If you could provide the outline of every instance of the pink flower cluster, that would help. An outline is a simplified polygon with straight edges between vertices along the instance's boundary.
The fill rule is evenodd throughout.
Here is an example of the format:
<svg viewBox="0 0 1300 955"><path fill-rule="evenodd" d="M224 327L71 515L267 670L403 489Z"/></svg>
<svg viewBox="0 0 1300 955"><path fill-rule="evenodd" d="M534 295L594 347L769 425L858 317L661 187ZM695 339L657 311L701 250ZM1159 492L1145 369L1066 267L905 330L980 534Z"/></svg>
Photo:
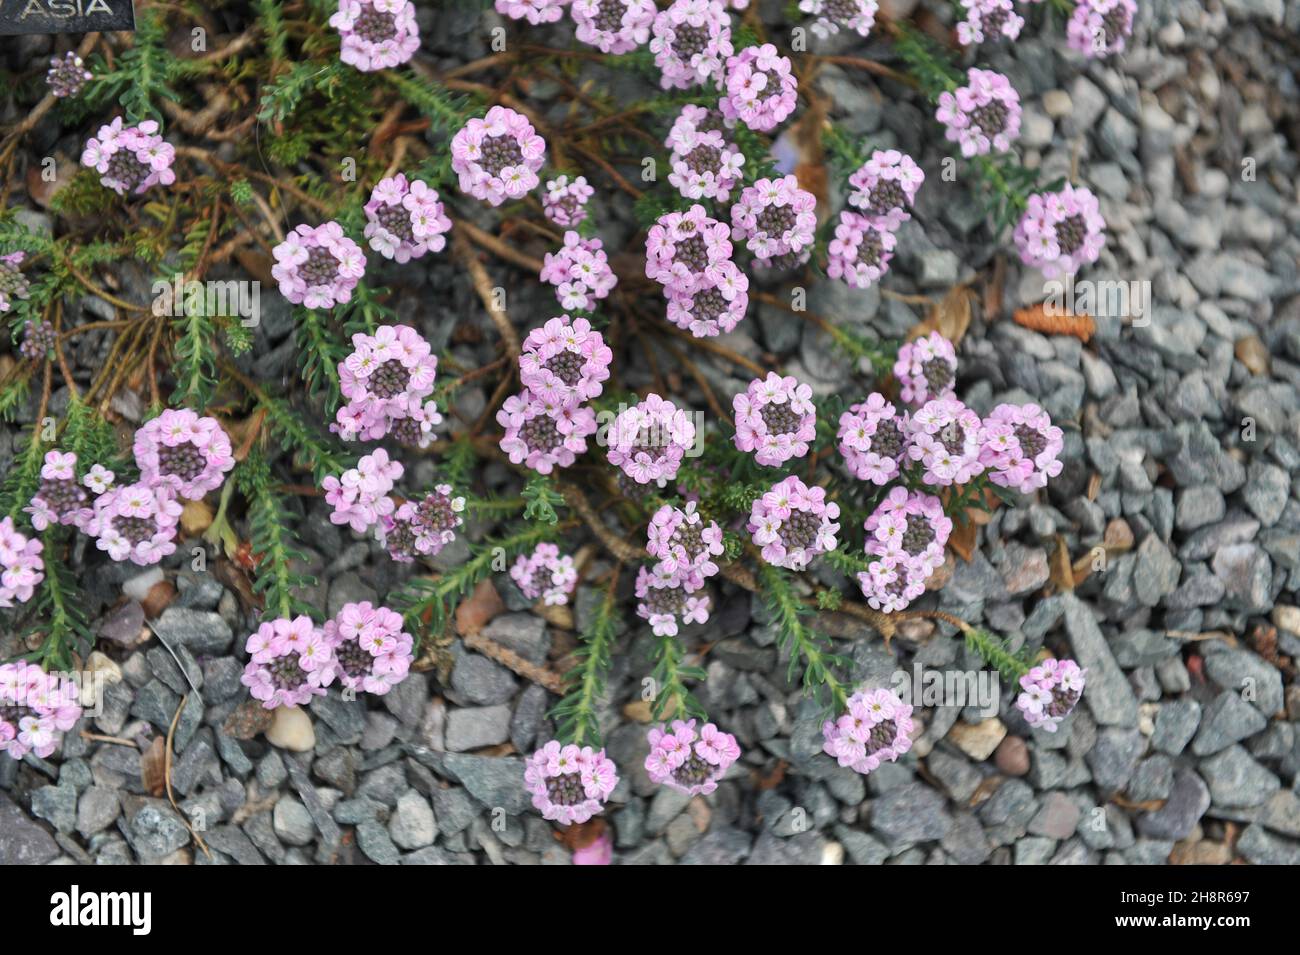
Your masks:
<svg viewBox="0 0 1300 955"><path fill-rule="evenodd" d="M362 71L374 71L394 67L409 61L420 46L419 33L415 15L415 5L409 0L339 0L338 10L330 17L329 24L338 30L341 38L340 60Z"/></svg>
<svg viewBox="0 0 1300 955"><path fill-rule="evenodd" d="M141 194L156 184L169 185L176 180L172 167L175 156L175 148L158 136L159 124L153 120L144 120L136 126L125 126L121 117L117 117L109 124L102 126L96 136L87 141L81 157L81 165L97 170L103 185L121 195L129 193Z"/></svg>
<svg viewBox="0 0 1300 955"><path fill-rule="evenodd" d="M40 473L40 483L25 512L30 515L32 525L38 532L57 525L83 527L93 515L89 494L76 477L77 457L75 453L52 450L46 453Z"/></svg>
<svg viewBox="0 0 1300 955"><path fill-rule="evenodd" d="M172 487L165 483L151 484L143 480L135 484L111 487L95 500L93 514L83 528L86 534L96 538L96 546L115 561L129 560L137 565L148 566L156 563L176 550L175 540L182 508Z"/></svg>
<svg viewBox="0 0 1300 955"><path fill-rule="evenodd" d="M858 574L858 581L864 595L873 608L889 614L902 609L924 592L926 581L944 562L944 548L953 527L951 519L945 516L942 504L937 497L895 486L865 522L867 555L875 558L867 571Z"/></svg>
<svg viewBox="0 0 1300 955"><path fill-rule="evenodd" d="M652 517L648 529L648 554L659 561L653 571L656 577L672 579L688 592L694 592L703 587L706 579L715 575L719 569L713 558L724 554L722 528L714 521L705 521L696 509L696 502L690 500L684 509L669 505L662 505Z"/></svg>
<svg viewBox="0 0 1300 955"><path fill-rule="evenodd" d="M706 723L696 735L694 719L688 721L674 720L670 730L662 726L652 728L648 734L650 751L645 761L645 767L652 783L665 785L690 796L707 795L715 791L718 783L740 756L740 748L734 736L721 731L712 723Z"/></svg>
<svg viewBox="0 0 1300 955"><path fill-rule="evenodd" d="M557 299L564 310L594 310L598 301L606 298L617 283L617 278L609 264L601 240L597 238L584 239L577 231L566 231L562 248L555 253L546 253L539 279L555 286Z"/></svg>
<svg viewBox="0 0 1300 955"><path fill-rule="evenodd" d="M655 393L650 393L644 400L618 414L610 426L607 436L609 462L622 469L627 476L640 484L656 483L661 487L676 476L682 461L696 442L696 427L685 412Z"/></svg>
<svg viewBox="0 0 1300 955"><path fill-rule="evenodd" d="M326 501L333 509L329 519L336 525L348 524L355 532L361 533L374 526L395 510L395 504L389 493L404 471L402 463L390 460L387 451L381 448L359 460L356 467L348 470L338 477L332 475L325 477L322 483Z"/></svg>
<svg viewBox="0 0 1300 955"><path fill-rule="evenodd" d="M871 393L866 400L852 406L840 416L837 436L839 451L844 458L848 469L856 478L882 486L897 478L908 455L910 424L907 412L900 412L879 393Z"/></svg>
<svg viewBox="0 0 1300 955"><path fill-rule="evenodd" d="M1022 112L1018 94L1005 75L972 67L967 73L968 85L940 93L936 118L945 125L947 140L959 143L962 155L968 158L993 152L1007 152L1019 134Z"/></svg>
<svg viewBox="0 0 1300 955"><path fill-rule="evenodd" d="M541 599L545 605L565 605L576 586L578 578L577 569L571 556L561 555L555 543L541 542L530 555L520 555L511 569L510 576L525 597L531 600Z"/></svg>
<svg viewBox="0 0 1300 955"><path fill-rule="evenodd" d="M1015 704L1029 725L1053 733L1076 706L1084 690L1086 672L1073 660L1047 659L1027 672L1019 680L1022 691L1017 697Z"/></svg>
<svg viewBox="0 0 1300 955"><path fill-rule="evenodd" d="M0 256L0 315L10 310L15 300L30 298L30 284L20 270L20 266L25 257L24 251L18 251ZM42 349L42 356L46 350Z"/></svg>
<svg viewBox="0 0 1300 955"><path fill-rule="evenodd" d="M983 422L981 461L989 473L989 480L995 484L1027 494L1046 486L1048 478L1059 476L1063 467L1059 457L1063 447L1063 431L1051 423L1049 416L1037 404L1020 405L999 404Z"/></svg>
<svg viewBox="0 0 1300 955"><path fill-rule="evenodd" d="M539 184L538 172L544 163L546 145L525 116L509 108L494 105L483 119L472 118L454 136L451 143L452 169L458 176L461 191L497 207L508 199L520 199Z"/></svg>
<svg viewBox="0 0 1300 955"><path fill-rule="evenodd" d="M366 260L361 248L345 234L337 222L330 221L314 228L302 223L272 250L275 261L271 273L279 284L280 293L293 304L300 304L310 309L327 309L350 300L353 290L365 272Z"/></svg>
<svg viewBox="0 0 1300 955"><path fill-rule="evenodd" d="M43 544L39 539L27 537L18 531L12 519L7 516L0 520L0 608L10 608L30 600L36 587L44 578L44 563L42 558Z"/></svg>
<svg viewBox="0 0 1300 955"><path fill-rule="evenodd" d="M1011 0L960 0L966 11L965 19L956 26L959 44L969 46L1000 38L1014 40L1019 36L1025 20L1015 13Z"/></svg>
<svg viewBox="0 0 1300 955"><path fill-rule="evenodd" d="M710 600L706 592L688 589L687 580L680 575L668 573L661 562L649 568L643 566L639 569L634 592L638 599L637 614L648 622L655 636L677 636L680 627L695 623L706 623L709 617Z"/></svg>
<svg viewBox="0 0 1300 955"><path fill-rule="evenodd" d="M1040 269L1048 278L1076 273L1083 266L1096 262L1105 243L1105 225L1096 196L1086 188L1066 184L1058 192L1034 194L1029 197L1026 209L1015 230L1014 238L1024 264Z"/></svg>
<svg viewBox="0 0 1300 955"><path fill-rule="evenodd" d="M604 381L608 379L612 353L599 331L594 330L585 318L571 319L567 314L550 319L545 325L530 332L523 344L519 360L521 381L525 388L545 401L566 406L581 404L597 397L602 393Z"/></svg>
<svg viewBox="0 0 1300 955"><path fill-rule="evenodd" d="M531 794L534 807L541 811L544 819L555 821L563 825L586 822L601 811L619 781L615 763L605 755L604 749L597 751L588 746L565 745L552 739L531 755L526 761L525 784Z"/></svg>
<svg viewBox="0 0 1300 955"><path fill-rule="evenodd" d="M741 180L745 157L734 144L728 142L721 129L708 125L709 111L701 106L688 104L682 110L672 127L664 144L671 149L669 182L687 199L709 198L726 203L731 192Z"/></svg>
<svg viewBox="0 0 1300 955"><path fill-rule="evenodd" d="M54 96L60 99L74 97L84 88L85 84L94 78L92 73L87 69L81 56L71 50L60 56L51 57L50 66L46 75L46 82Z"/></svg>
<svg viewBox="0 0 1300 955"><path fill-rule="evenodd" d="M893 370L894 375L900 385L900 396L904 402L920 405L934 398L952 397L955 393L957 359L954 345L937 332L931 332L928 336L904 344L900 347Z"/></svg>
<svg viewBox="0 0 1300 955"><path fill-rule="evenodd" d="M843 29L857 33L863 37L867 37L874 25L878 6L877 0L799 0L799 10L814 17L811 27L814 34L826 39Z"/></svg>
<svg viewBox="0 0 1300 955"><path fill-rule="evenodd" d="M695 204L685 213L673 212L662 215L649 231L646 246L646 274L664 286L668 302L668 319L698 337L709 337L733 330L743 317L748 305L748 279L732 261L731 230L727 225L708 216L702 205Z"/></svg>
<svg viewBox="0 0 1300 955"><path fill-rule="evenodd" d="M586 204L594 194L595 190L582 175L570 180L566 175L561 175L546 183L547 192L542 201L543 211L547 218L563 228L568 228L576 226L587 218Z"/></svg>
<svg viewBox="0 0 1300 955"><path fill-rule="evenodd" d="M880 279L888 269L896 241L894 233L875 224L867 217L849 210L843 210L828 249L827 274L834 279L840 279L853 288L868 288Z"/></svg>
<svg viewBox="0 0 1300 955"><path fill-rule="evenodd" d="M777 179L760 179L742 191L740 198L731 208L732 238L736 240L744 239L748 248L763 266L769 267L779 260L784 265L800 264L808 259L817 224L815 208L816 200L813 194L800 188L794 174Z"/></svg>
<svg viewBox="0 0 1300 955"><path fill-rule="evenodd" d="M404 563L411 563L418 557L433 557L455 539L455 529L463 523L461 515L465 508L465 498L453 496L451 485L441 484L419 501L408 500L397 506L392 513L383 515L381 519L383 542L393 560Z"/></svg>
<svg viewBox="0 0 1300 955"><path fill-rule="evenodd" d="M720 82L723 74L723 64L733 53L729 15L717 0L675 0L668 8L659 12L653 22L650 49L661 72L662 89L684 89L709 81Z"/></svg>
<svg viewBox="0 0 1300 955"><path fill-rule="evenodd" d="M576 26L576 36L578 40L596 47L604 54L623 54L645 44L649 38L656 11L654 0L573 0L571 14Z"/></svg>
<svg viewBox="0 0 1300 955"><path fill-rule="evenodd" d="M896 231L902 223L910 218L909 207L913 205L918 191L924 180L924 173L911 157L897 150L874 150L869 159L848 179L851 190L847 202L870 218L878 228Z"/></svg>
<svg viewBox="0 0 1300 955"><path fill-rule="evenodd" d="M797 104L797 85L790 60L780 54L772 43L748 47L727 59L724 80L724 94L718 105L728 122L741 121L754 131L770 132L793 112Z"/></svg>
<svg viewBox="0 0 1300 955"><path fill-rule="evenodd" d="M0 665L0 750L15 760L22 760L29 752L40 758L49 757L59 745L62 735L74 727L82 714L76 683L57 674L47 674L36 664L20 660Z"/></svg>
<svg viewBox="0 0 1300 955"><path fill-rule="evenodd" d="M325 623L321 633L330 654L330 676L324 681L327 686L335 676L346 689L380 695L385 694L408 676L413 659L413 637L405 631L402 615L385 607L375 607L370 602L346 603L334 618Z"/></svg>
<svg viewBox="0 0 1300 955"><path fill-rule="evenodd" d="M549 474L556 467L569 467L586 449L586 439L597 431L595 413L585 405L566 405L558 401L548 401L525 388L518 394L507 398L496 414L497 423L505 429L499 446L514 464L522 463L541 474Z"/></svg>
<svg viewBox="0 0 1300 955"><path fill-rule="evenodd" d="M766 378L752 380L746 391L733 397L736 433L733 439L737 448L745 453L754 453L758 464L768 466L778 466L788 460L806 455L816 432L815 413L810 385L800 383L792 376L782 377L770 371Z"/></svg>
<svg viewBox="0 0 1300 955"><path fill-rule="evenodd" d="M1137 8L1134 0L1079 0L1066 27L1068 46L1089 58L1102 58L1122 52L1125 48L1127 38L1131 35Z"/></svg>
<svg viewBox="0 0 1300 955"><path fill-rule="evenodd" d="M250 658L241 677L241 683L249 688L252 697L262 702L266 710L284 706L300 706L308 703L313 696L323 696L334 675L334 664L330 641L323 630L315 625L308 616L301 615L293 619L282 618L262 623L256 632L247 637L245 648Z"/></svg>
<svg viewBox="0 0 1300 955"><path fill-rule="evenodd" d="M747 527L755 544L761 548L762 557L771 564L793 570L803 571L815 557L837 547L836 534L841 527L836 521L840 511L838 503L827 501L825 489L818 486L810 487L795 476L790 476L775 485L753 503Z"/></svg>
<svg viewBox="0 0 1300 955"><path fill-rule="evenodd" d="M403 173L382 180L374 188L363 210L368 221L363 233L371 248L386 258L402 263L421 257L428 251L440 252L446 245L445 235L452 227L438 192L420 180L409 181Z"/></svg>
<svg viewBox="0 0 1300 955"><path fill-rule="evenodd" d="M531 25L556 22L562 18L564 8L572 0L495 0L495 8L497 12L516 20L525 19Z"/></svg>
<svg viewBox="0 0 1300 955"><path fill-rule="evenodd" d="M834 721L827 720L823 726L824 752L836 758L840 766L850 768L863 775L870 773L883 763L895 761L911 748L914 724L911 718L912 707L906 704L891 690L879 688L872 690L860 690L848 698L846 712Z"/></svg>
<svg viewBox="0 0 1300 955"><path fill-rule="evenodd" d="M164 488L184 499L200 500L208 493L220 487L235 463L230 439L217 420L211 417L201 417L191 409L167 409L137 430L134 437L133 452L143 483Z"/></svg>
<svg viewBox="0 0 1300 955"><path fill-rule="evenodd" d="M354 350L338 366L341 391L348 403L337 410L334 428L343 440L378 440L394 429L400 429L404 444L423 447L429 443L433 426L442 421L435 402L427 400L433 393L436 376L437 358L426 341L415 329L405 325L382 325L373 334L355 333L352 339Z"/></svg>
<svg viewBox="0 0 1300 955"><path fill-rule="evenodd" d="M954 397L933 399L927 402L912 415L909 454L912 460L921 462L924 468L923 479L927 485L949 486L965 484L983 472L984 466L981 460L983 429L979 416Z"/></svg>

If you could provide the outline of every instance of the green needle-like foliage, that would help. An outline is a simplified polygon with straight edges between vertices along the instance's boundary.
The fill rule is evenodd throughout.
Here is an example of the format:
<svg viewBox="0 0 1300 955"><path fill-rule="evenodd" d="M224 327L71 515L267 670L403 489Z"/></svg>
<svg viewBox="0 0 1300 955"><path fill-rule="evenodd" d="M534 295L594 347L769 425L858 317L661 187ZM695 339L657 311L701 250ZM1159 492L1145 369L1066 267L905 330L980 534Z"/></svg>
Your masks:
<svg viewBox="0 0 1300 955"><path fill-rule="evenodd" d="M616 593L618 576L614 574L592 621L581 633L581 644L575 653L580 662L570 671L567 692L564 698L551 709L549 716L557 722L557 738L566 743L599 747L602 743L596 706L604 692L606 679L611 663L610 651L616 636Z"/></svg>
<svg viewBox="0 0 1300 955"><path fill-rule="evenodd" d="M234 478L247 502L251 531L251 546L257 562L253 589L264 596L264 619L289 618L304 614L320 619L321 609L308 604L296 597L293 591L313 586L316 582L314 578L299 573L291 567L293 562L305 560L291 529L291 519L285 510L275 489L270 468L259 451L253 449L237 469Z"/></svg>
<svg viewBox="0 0 1300 955"><path fill-rule="evenodd" d="M824 699L823 687L834 710L841 710L847 705L846 687L835 674L836 669L847 670L848 662L830 651L828 639L807 626L804 618L809 609L796 594L786 572L760 559L757 569L762 586L762 596L778 630L780 644L789 657L788 680L795 682L802 662L802 684L805 691L820 701Z"/></svg>

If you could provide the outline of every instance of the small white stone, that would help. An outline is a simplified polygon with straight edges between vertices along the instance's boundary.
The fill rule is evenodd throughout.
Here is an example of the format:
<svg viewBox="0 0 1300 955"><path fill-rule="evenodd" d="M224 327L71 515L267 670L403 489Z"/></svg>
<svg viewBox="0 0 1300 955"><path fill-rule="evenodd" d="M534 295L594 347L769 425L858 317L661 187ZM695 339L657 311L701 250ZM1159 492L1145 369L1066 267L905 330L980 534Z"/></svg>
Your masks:
<svg viewBox="0 0 1300 955"><path fill-rule="evenodd" d="M146 600L150 590L154 585L164 580L164 573L160 567L156 566L149 570L125 581L122 586L123 595L142 603Z"/></svg>
<svg viewBox="0 0 1300 955"><path fill-rule="evenodd" d="M279 748L299 752L307 752L314 748L316 741L313 724L306 712L296 707L279 707L275 710L270 727L265 732L266 741Z"/></svg>

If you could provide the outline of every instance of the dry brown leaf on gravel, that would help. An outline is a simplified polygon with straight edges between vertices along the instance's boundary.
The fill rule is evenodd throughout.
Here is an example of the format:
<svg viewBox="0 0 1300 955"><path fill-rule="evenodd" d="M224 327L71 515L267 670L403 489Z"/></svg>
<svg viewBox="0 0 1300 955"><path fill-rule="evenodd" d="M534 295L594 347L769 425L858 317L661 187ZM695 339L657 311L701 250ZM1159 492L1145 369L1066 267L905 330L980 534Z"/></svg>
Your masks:
<svg viewBox="0 0 1300 955"><path fill-rule="evenodd" d="M1079 338L1082 342L1087 343L1095 333L1095 324L1093 318L1087 314L1057 315L1048 313L1043 303L1028 308L1017 310L1013 313L1013 321L1022 326L1044 334L1068 336Z"/></svg>
<svg viewBox="0 0 1300 955"><path fill-rule="evenodd" d="M140 755L140 773L143 786L154 797L162 796L166 788L166 749L165 742L162 736L157 736L153 740L149 748Z"/></svg>
<svg viewBox="0 0 1300 955"><path fill-rule="evenodd" d="M973 294L968 286L960 285L954 287L932 306L926 319L914 326L907 336L908 341L915 340L936 331L956 347L964 336L971 323Z"/></svg>

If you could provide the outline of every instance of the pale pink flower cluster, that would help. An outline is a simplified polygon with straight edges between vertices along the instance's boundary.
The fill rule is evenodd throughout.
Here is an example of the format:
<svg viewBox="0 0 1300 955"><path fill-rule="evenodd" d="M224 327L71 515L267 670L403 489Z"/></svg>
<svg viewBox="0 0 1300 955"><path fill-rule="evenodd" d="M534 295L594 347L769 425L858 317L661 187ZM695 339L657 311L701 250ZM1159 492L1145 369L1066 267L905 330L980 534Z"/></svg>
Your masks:
<svg viewBox="0 0 1300 955"><path fill-rule="evenodd" d="M1053 733L1076 706L1084 690L1086 671L1073 660L1047 659L1027 672L1019 681L1022 691L1017 697L1015 704L1029 725Z"/></svg>
<svg viewBox="0 0 1300 955"><path fill-rule="evenodd" d="M745 316L748 304L748 278L734 263L728 261L717 264L716 268L702 274L688 287L674 286L666 289L668 321L698 337L713 337L733 330Z"/></svg>
<svg viewBox="0 0 1300 955"><path fill-rule="evenodd" d="M313 696L323 696L334 675L334 663L331 644L324 631L304 614L292 619L282 618L263 623L246 639L245 650L251 657L241 676L241 683L250 689L250 695L261 702L266 709L307 704Z"/></svg>
<svg viewBox="0 0 1300 955"><path fill-rule="evenodd" d="M741 180L745 157L734 144L728 142L721 129L707 125L709 110L690 103L684 107L672 127L664 144L671 149L669 182L687 199L709 198L726 203L732 191Z"/></svg>
<svg viewBox="0 0 1300 955"><path fill-rule="evenodd" d="M686 583L679 575L669 574L660 562L652 568L640 567L634 590L638 599L637 614L648 622L655 636L677 636L679 628L695 623L706 623L709 617L710 599L704 590L689 590Z"/></svg>
<svg viewBox="0 0 1300 955"><path fill-rule="evenodd" d="M609 462L622 469L627 476L640 484L657 483L660 487L675 478L683 460L696 441L696 428L687 413L655 393L650 393L644 400L620 413L611 424L607 436Z"/></svg>
<svg viewBox="0 0 1300 955"><path fill-rule="evenodd" d="M564 9L572 0L495 0L495 8L497 12L516 20L525 19L531 25L536 25L556 22L562 18Z"/></svg>
<svg viewBox="0 0 1300 955"><path fill-rule="evenodd" d="M877 0L799 0L799 10L814 17L811 27L813 33L823 38L833 36L842 29L858 33L861 37L867 37L874 25L878 6Z"/></svg>
<svg viewBox="0 0 1300 955"><path fill-rule="evenodd" d="M823 726L824 752L837 760L840 766L850 768L861 774L868 774L886 762L894 762L911 748L915 727L911 718L912 707L904 703L891 689L879 688L872 690L860 690L848 698L846 712L834 721L827 720Z"/></svg>
<svg viewBox="0 0 1300 955"><path fill-rule="evenodd" d="M719 103L723 115L731 123L739 121L757 132L770 132L793 112L797 104L797 82L793 74L790 60L780 54L773 44L768 43L760 46L751 46L728 58L725 67L724 94Z"/></svg>
<svg viewBox="0 0 1300 955"><path fill-rule="evenodd" d="M924 592L926 580L944 563L944 548L952 530L952 521L944 513L942 502L936 497L895 485L863 525L867 535L865 551L873 560L868 570L857 575L862 592L872 607L886 613L901 610Z"/></svg>
<svg viewBox="0 0 1300 955"><path fill-rule="evenodd" d="M1104 58L1124 51L1127 38L1131 35L1137 8L1134 0L1079 0L1066 27L1068 46L1089 58Z"/></svg>
<svg viewBox="0 0 1300 955"><path fill-rule="evenodd" d="M545 325L530 332L523 344L519 360L520 380L524 387L545 401L566 406L581 404L599 396L608 377L613 356L602 335L584 318L571 319L567 314L549 319Z"/></svg>
<svg viewBox="0 0 1300 955"><path fill-rule="evenodd" d="M82 57L74 51L69 50L61 56L52 57L46 76L46 82L50 89L51 94L60 99L77 96L87 83L94 78L93 74L86 68Z"/></svg>
<svg viewBox="0 0 1300 955"><path fill-rule="evenodd" d="M871 393L866 401L857 403L841 414L837 433L838 447L849 471L857 478L882 486L898 477L908 454L910 422L906 412L900 412L879 393Z"/></svg>
<svg viewBox="0 0 1300 955"><path fill-rule="evenodd" d="M807 260L817 225L815 208L816 200L812 193L800 188L794 174L776 179L760 179L742 191L740 198L731 208L732 239L743 240L762 266L770 266L778 259L788 264L797 264Z"/></svg>
<svg viewBox="0 0 1300 955"><path fill-rule="evenodd" d="M44 563L42 558L43 544L38 538L29 538L17 530L12 518L7 516L0 520L0 608L10 608L30 600L36 588L44 579Z"/></svg>
<svg viewBox="0 0 1300 955"><path fill-rule="evenodd" d="M696 502L690 500L684 509L666 504L660 507L652 517L648 529L648 541L647 552L659 561L654 571L656 577L672 578L688 592L694 592L703 587L706 580L718 573L719 568L712 558L721 556L724 552L722 528L713 520L705 521L698 511Z"/></svg>
<svg viewBox="0 0 1300 955"><path fill-rule="evenodd" d="M967 73L968 85L940 93L936 117L946 128L946 139L959 144L962 155L968 158L993 152L1007 152L1019 134L1022 113L1019 96L1005 75L972 67Z"/></svg>
<svg viewBox="0 0 1300 955"><path fill-rule="evenodd" d="M183 499L198 500L224 483L226 473L233 469L235 462L230 438L215 417L201 417L189 408L165 410L136 431L133 444L133 454L141 475L141 481L149 485L165 487Z"/></svg>
<svg viewBox="0 0 1300 955"><path fill-rule="evenodd" d="M413 658L413 637L405 631L402 615L385 607L376 607L367 601L345 604L336 616L324 624L322 635L331 655L331 674L324 682L327 686L336 676L344 687L377 695L385 695L409 674Z"/></svg>
<svg viewBox="0 0 1300 955"><path fill-rule="evenodd" d="M583 238L578 232L570 230L565 232L563 248L554 253L546 253L539 279L555 286L557 299L562 309L567 311L582 310L593 311L598 301L604 299L617 284L617 278L608 262L607 255L599 238Z"/></svg>
<svg viewBox="0 0 1300 955"><path fill-rule="evenodd" d="M419 33L415 15L415 5L409 0L339 0L338 10L330 17L329 24L338 30L341 38L340 60L362 71L374 71L398 66L410 60L420 46Z"/></svg>
<svg viewBox="0 0 1300 955"><path fill-rule="evenodd" d="M770 371L764 379L753 379L745 392L734 396L735 428L734 443L739 450L754 454L759 465L778 466L790 459L806 456L816 432L816 421L811 386L799 383L793 376L782 376Z"/></svg>
<svg viewBox="0 0 1300 955"><path fill-rule="evenodd" d="M734 736L719 730L715 724L707 723L696 733L694 719L688 721L674 720L670 730L663 726L653 727L648 734L650 749L644 766L653 783L667 786L690 796L707 795L715 791L719 782L740 756L740 748Z"/></svg>
<svg viewBox="0 0 1300 955"><path fill-rule="evenodd" d="M848 179L851 190L847 202L872 219L878 228L894 231L911 218L908 208L914 204L917 193L925 178L922 170L911 157L897 150L874 150L866 162Z"/></svg>
<svg viewBox="0 0 1300 955"><path fill-rule="evenodd" d="M170 485L163 483L153 485L142 481L135 484L111 487L94 501L94 513L83 528L87 535L95 538L98 549L105 551L113 561L129 560L137 565L148 566L156 563L176 550L175 543L182 507Z"/></svg>
<svg viewBox="0 0 1300 955"><path fill-rule="evenodd" d="M957 25L958 42L965 47L1001 38L1014 41L1019 35L1024 24L1024 19L1015 13L1012 0L960 0L966 11L965 19Z"/></svg>
<svg viewBox="0 0 1300 955"><path fill-rule="evenodd" d="M563 228L570 228L576 226L588 217L586 206L596 191L583 176L578 176L570 180L568 176L561 175L545 183L547 191L542 200L543 211L547 218Z"/></svg>
<svg viewBox="0 0 1300 955"><path fill-rule="evenodd" d="M38 532L57 525L84 527L94 513L85 487L76 478L77 457L75 453L52 450L45 454L37 491L24 511L30 515L32 525Z"/></svg>
<svg viewBox="0 0 1300 955"><path fill-rule="evenodd" d="M394 429L402 429L403 444L425 447L431 440L433 426L442 421L435 402L428 400L434 391L437 359L428 343L415 329L405 325L382 325L373 334L355 333L352 338L354 350L338 366L340 389L348 404L338 408L333 428L343 440L378 440Z"/></svg>
<svg viewBox="0 0 1300 955"><path fill-rule="evenodd" d="M1063 446L1063 431L1051 423L1050 417L1040 406L1031 403L1022 405L999 404L983 422L981 459L992 483L1028 494L1045 487L1049 478L1058 476L1064 468L1059 458Z"/></svg>
<svg viewBox="0 0 1300 955"><path fill-rule="evenodd" d="M894 375L900 385L900 397L905 402L920 405L934 398L952 397L955 393L957 362L955 349L951 342L935 331L926 336L904 344L900 347L893 370Z"/></svg>
<svg viewBox="0 0 1300 955"><path fill-rule="evenodd" d="M409 181L404 174L399 173L394 176L380 180L363 209L368 222L363 232L371 248L386 258L405 263L430 251L439 252L446 246L445 235L452 227L438 192L420 180Z"/></svg>
<svg viewBox="0 0 1300 955"><path fill-rule="evenodd" d="M646 244L646 275L671 290L689 290L703 282L706 275L717 273L732 261L731 229L725 224L709 216L701 204L693 204L687 212L670 212L660 216L648 232Z"/></svg>
<svg viewBox="0 0 1300 955"><path fill-rule="evenodd" d="M316 227L300 224L273 251L272 275L277 280L281 294L293 304L300 304L310 309L327 309L349 301L358 282L365 272L366 260L361 248L345 234L337 222L330 221Z"/></svg>
<svg viewBox="0 0 1300 955"><path fill-rule="evenodd" d="M81 165L97 170L103 185L121 195L129 193L142 194L154 185L170 185L176 180L173 168L175 149L158 134L159 126L155 120L145 120L135 126L124 125L121 117L116 117L112 122L101 127L96 136L87 141L81 157Z"/></svg>
<svg viewBox="0 0 1300 955"><path fill-rule="evenodd" d="M453 496L451 485L440 484L422 499L404 501L390 514L381 517L382 540L392 559L404 563L411 563L418 557L433 557L455 539L455 529L463 523L461 516L466 504L464 497Z"/></svg>
<svg viewBox="0 0 1300 955"><path fill-rule="evenodd" d="M653 22L650 49L661 72L662 89L684 89L709 81L721 83L724 63L733 53L729 15L718 0L675 0L668 8L659 12Z"/></svg>
<svg viewBox="0 0 1300 955"><path fill-rule="evenodd" d="M541 811L544 819L558 822L563 825L586 822L601 811L618 783L618 774L614 763L606 755L604 749L597 751L588 746L566 745L552 739L526 760L525 785L531 794L534 807Z"/></svg>
<svg viewBox="0 0 1300 955"><path fill-rule="evenodd" d="M395 510L395 503L389 494L405 470L400 462L390 460L387 451L381 448L359 460L356 466L337 477L329 474L322 482L326 502L333 508L330 518L331 522L338 525L348 524L355 532L363 533Z"/></svg>
<svg viewBox="0 0 1300 955"><path fill-rule="evenodd" d="M654 0L573 0L571 14L576 26L576 36L578 40L596 47L606 54L623 54L647 43L656 13Z"/></svg>
<svg viewBox="0 0 1300 955"><path fill-rule="evenodd" d="M1083 266L1096 262L1105 243L1105 225L1096 196L1086 188L1066 184L1058 192L1034 194L1029 197L1026 209L1015 230L1014 238L1024 264L1040 269L1048 278L1076 273Z"/></svg>
<svg viewBox="0 0 1300 955"><path fill-rule="evenodd" d="M923 480L926 485L948 486L965 484L983 472L984 466L981 460L983 429L980 417L955 397L930 399L911 416L909 456L924 466Z"/></svg>
<svg viewBox="0 0 1300 955"><path fill-rule="evenodd" d="M451 143L452 169L458 176L461 191L497 207L508 199L520 199L539 184L538 172L544 163L546 144L524 115L503 106L493 106L482 119L472 118L454 136Z"/></svg>
<svg viewBox="0 0 1300 955"><path fill-rule="evenodd" d="M536 545L531 554L519 556L510 571L511 578L526 598L533 600L541 599L546 606L567 604L570 596L577 584L578 574L572 555L561 555L555 543L543 542Z"/></svg>
<svg viewBox="0 0 1300 955"><path fill-rule="evenodd" d="M558 401L549 401L525 388L518 394L507 398L497 413L495 421L505 429L499 445L514 465L522 463L541 474L549 474L556 467L569 467L586 450L588 437L596 432L597 426L594 410L584 405L566 405Z"/></svg>
<svg viewBox="0 0 1300 955"><path fill-rule="evenodd" d="M775 485L753 503L747 527L765 560L774 565L797 571L805 570L812 559L835 548L840 524L836 522L840 512L839 505L826 499L825 489L818 486L809 486L797 477L791 475Z"/></svg>
<svg viewBox="0 0 1300 955"><path fill-rule="evenodd" d="M73 729L82 714L78 687L74 681L57 674L44 672L39 665L22 660L0 665L0 751L19 761L30 753L43 759L53 754L60 742L63 734Z"/></svg>
<svg viewBox="0 0 1300 955"><path fill-rule="evenodd" d="M832 278L841 280L851 287L865 289L877 282L888 270L896 240L894 232L879 227L867 217L849 210L843 210L828 249L827 274Z"/></svg>

